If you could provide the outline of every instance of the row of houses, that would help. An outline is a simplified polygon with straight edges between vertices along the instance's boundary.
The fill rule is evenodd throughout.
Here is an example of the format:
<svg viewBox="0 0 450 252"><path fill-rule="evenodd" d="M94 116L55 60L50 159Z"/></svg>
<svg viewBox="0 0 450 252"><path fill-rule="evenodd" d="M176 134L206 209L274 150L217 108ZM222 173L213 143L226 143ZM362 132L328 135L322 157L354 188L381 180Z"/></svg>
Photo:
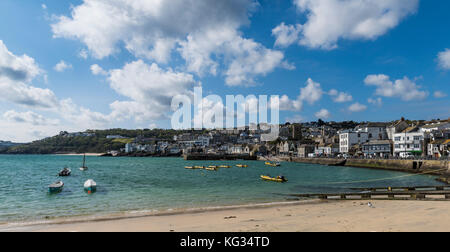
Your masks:
<svg viewBox="0 0 450 252"><path fill-rule="evenodd" d="M449 138L450 132L450 123L447 121L428 124L423 124L409 125L406 121L402 120L393 124L377 123L370 123L359 126L353 130L343 131L339 133L340 139L340 153L348 153L360 155L385 157L390 156L401 156L402 153L410 153L419 156L427 156L440 157L446 154L446 149L445 144ZM430 148L442 150L439 154L431 152Z"/></svg>

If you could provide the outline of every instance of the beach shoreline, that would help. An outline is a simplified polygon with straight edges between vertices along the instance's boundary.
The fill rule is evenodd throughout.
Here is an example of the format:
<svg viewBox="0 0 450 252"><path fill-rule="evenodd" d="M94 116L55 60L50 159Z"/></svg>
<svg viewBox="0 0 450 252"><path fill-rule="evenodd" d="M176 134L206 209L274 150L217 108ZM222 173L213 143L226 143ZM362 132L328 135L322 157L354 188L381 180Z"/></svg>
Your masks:
<svg viewBox="0 0 450 252"><path fill-rule="evenodd" d="M372 201L372 205L368 205L369 201L330 201L310 200L309 201L283 202L223 207L214 207L149 214L140 216L127 216L90 220L66 222L17 227L13 227L2 231L49 232L185 232L329 232L397 232L401 231L412 232L427 232L450 231L450 217L447 213L450 203L446 201Z"/></svg>
<svg viewBox="0 0 450 252"><path fill-rule="evenodd" d="M63 154L55 154L53 155L62 156L82 156L86 155L87 156L99 157L100 156L105 155L105 153L65 153Z"/></svg>

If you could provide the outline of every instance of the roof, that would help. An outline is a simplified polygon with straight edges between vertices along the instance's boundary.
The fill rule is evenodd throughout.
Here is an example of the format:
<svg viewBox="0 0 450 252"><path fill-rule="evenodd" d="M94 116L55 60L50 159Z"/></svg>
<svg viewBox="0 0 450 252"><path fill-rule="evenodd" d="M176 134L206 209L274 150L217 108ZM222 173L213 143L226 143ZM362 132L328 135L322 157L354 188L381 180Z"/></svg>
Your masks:
<svg viewBox="0 0 450 252"><path fill-rule="evenodd" d="M429 144L432 144L438 145L445 144L443 145L447 144L450 144L450 139L438 139L433 141Z"/></svg>
<svg viewBox="0 0 450 252"><path fill-rule="evenodd" d="M402 131L402 133L409 133L415 131L419 130L418 129L418 127L416 126L413 126L409 127Z"/></svg>
<svg viewBox="0 0 450 252"><path fill-rule="evenodd" d="M391 141L389 140L372 140L368 142L363 144L364 145L381 145L379 144L390 145L391 143Z"/></svg>

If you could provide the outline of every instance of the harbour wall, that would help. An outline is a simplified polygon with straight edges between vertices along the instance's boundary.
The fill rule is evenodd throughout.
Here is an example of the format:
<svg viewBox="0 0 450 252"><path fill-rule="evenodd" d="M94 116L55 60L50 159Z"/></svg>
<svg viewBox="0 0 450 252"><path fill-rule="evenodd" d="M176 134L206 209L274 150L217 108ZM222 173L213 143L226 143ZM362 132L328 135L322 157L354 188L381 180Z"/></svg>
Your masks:
<svg viewBox="0 0 450 252"><path fill-rule="evenodd" d="M257 160L257 156L245 155L236 155L208 154L186 154L188 155L183 155L184 160Z"/></svg>
<svg viewBox="0 0 450 252"><path fill-rule="evenodd" d="M450 177L450 161L428 160L401 160L355 159L348 159L346 160L342 159L320 158L301 158L281 157L277 157L277 160L293 162L317 164L335 166L345 166L359 168L367 168L389 170L399 171L413 173L425 173L434 175L438 175Z"/></svg>

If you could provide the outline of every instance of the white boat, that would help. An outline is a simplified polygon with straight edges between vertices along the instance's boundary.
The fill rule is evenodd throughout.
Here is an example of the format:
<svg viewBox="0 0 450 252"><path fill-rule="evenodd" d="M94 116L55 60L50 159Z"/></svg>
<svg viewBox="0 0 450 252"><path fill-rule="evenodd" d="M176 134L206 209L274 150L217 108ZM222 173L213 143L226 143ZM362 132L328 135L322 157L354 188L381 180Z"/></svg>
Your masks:
<svg viewBox="0 0 450 252"><path fill-rule="evenodd" d="M83 160L83 164L81 168L80 166L80 170L82 171L84 171L88 170L88 167L86 165L86 155L84 154Z"/></svg>
<svg viewBox="0 0 450 252"><path fill-rule="evenodd" d="M84 189L89 193L95 192L97 188L97 184L94 180L91 179L87 180L84 184Z"/></svg>
<svg viewBox="0 0 450 252"><path fill-rule="evenodd" d="M48 190L49 188L49 193L57 193L61 192L64 186L64 183L62 181L58 181L53 184L49 185Z"/></svg>

